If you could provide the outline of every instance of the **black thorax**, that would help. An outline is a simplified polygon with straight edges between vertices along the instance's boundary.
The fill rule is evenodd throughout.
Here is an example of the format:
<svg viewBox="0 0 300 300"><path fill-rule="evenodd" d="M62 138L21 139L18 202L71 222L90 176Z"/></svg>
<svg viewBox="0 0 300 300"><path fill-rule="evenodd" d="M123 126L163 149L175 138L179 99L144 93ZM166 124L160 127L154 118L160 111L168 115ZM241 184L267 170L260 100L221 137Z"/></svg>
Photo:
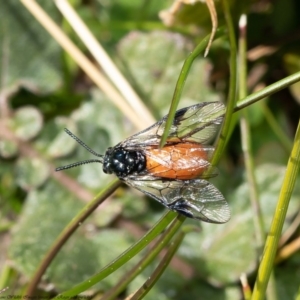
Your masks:
<svg viewBox="0 0 300 300"><path fill-rule="evenodd" d="M112 174L113 173L117 175L121 179L129 175L136 173L140 173L145 170L146 166L146 160L145 156L142 152L138 151L130 151L125 149L121 147L113 148L109 147L104 156L103 167L103 171L108 174Z"/></svg>

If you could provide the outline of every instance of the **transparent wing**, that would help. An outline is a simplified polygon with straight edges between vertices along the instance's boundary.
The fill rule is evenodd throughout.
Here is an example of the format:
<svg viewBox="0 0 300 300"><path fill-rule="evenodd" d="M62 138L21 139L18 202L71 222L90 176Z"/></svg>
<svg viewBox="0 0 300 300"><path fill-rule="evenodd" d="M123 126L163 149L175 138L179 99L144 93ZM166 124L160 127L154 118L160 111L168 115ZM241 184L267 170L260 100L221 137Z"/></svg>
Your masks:
<svg viewBox="0 0 300 300"><path fill-rule="evenodd" d="M219 102L206 102L181 109L177 111L168 137L167 143L192 142L203 144L208 144L215 135L218 130L221 123L222 123L225 111L225 107L223 103ZM148 128L130 137L120 144L122 147L136 149L148 146L158 145L164 130L168 114L160 121Z"/></svg>
<svg viewBox="0 0 300 300"><path fill-rule="evenodd" d="M222 194L211 184L205 180L199 179L179 181L175 180L166 180L158 179L152 176L145 176L137 178L133 176L130 176L125 179L127 184L133 187L155 199L168 208L191 218L199 219L206 222L215 223L226 223L230 218L230 210L228 205Z"/></svg>

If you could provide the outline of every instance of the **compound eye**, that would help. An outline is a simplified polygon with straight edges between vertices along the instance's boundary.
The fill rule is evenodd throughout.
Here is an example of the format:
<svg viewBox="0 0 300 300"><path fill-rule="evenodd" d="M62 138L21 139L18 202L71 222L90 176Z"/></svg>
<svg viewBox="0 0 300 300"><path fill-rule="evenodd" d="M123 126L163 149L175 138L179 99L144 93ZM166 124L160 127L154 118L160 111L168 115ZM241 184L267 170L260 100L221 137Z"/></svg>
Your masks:
<svg viewBox="0 0 300 300"><path fill-rule="evenodd" d="M103 169L104 173L108 174L112 174L111 165L111 163L107 162L106 161L103 165Z"/></svg>

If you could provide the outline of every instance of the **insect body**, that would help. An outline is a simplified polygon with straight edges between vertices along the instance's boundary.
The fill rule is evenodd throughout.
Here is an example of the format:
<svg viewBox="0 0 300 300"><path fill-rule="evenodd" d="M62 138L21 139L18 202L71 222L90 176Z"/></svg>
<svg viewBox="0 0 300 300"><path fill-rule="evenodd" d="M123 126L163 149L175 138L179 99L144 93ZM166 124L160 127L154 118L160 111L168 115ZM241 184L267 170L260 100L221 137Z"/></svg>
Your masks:
<svg viewBox="0 0 300 300"><path fill-rule="evenodd" d="M59 171L81 165L86 163L99 162L103 164L103 171L108 174L113 174L130 186L137 189L155 199L168 208L189 217L213 223L226 223L230 218L230 211L227 203L223 196L207 179L217 175L217 170L209 162L211 158L214 148L208 145L218 130L223 120L225 108L221 102L206 102L182 109L177 111L167 139L167 143L163 148L159 148L159 143L165 127L167 116L150 127L128 138L114 147L110 147L103 156L91 149L67 129L65 129L67 133L90 152L99 158L79 162L55 169Z"/></svg>
<svg viewBox="0 0 300 300"><path fill-rule="evenodd" d="M147 157L147 162L146 167L148 172L154 176L164 178L182 180L187 180L196 178L200 176L209 166L207 159L207 152L208 148L203 148L200 144L184 143L177 143L179 144L165 146L161 149L156 148L148 150Z"/></svg>

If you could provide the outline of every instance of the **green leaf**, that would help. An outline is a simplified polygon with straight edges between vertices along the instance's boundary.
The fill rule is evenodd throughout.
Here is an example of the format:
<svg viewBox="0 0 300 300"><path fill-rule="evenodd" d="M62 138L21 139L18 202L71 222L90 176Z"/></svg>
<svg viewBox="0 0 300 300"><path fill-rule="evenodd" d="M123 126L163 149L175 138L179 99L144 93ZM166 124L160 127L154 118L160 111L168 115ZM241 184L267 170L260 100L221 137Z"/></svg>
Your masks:
<svg viewBox="0 0 300 300"><path fill-rule="evenodd" d="M191 50L193 46L184 38L177 34L162 32L143 33L137 32L133 32L128 35L119 43L118 52L123 62L127 77L131 80L145 100L149 107L154 106L156 111L159 110L164 115L168 110L173 94L176 82L184 60ZM208 60L199 58L195 62L192 67L185 86L179 107L183 107L205 101L215 101L220 100L219 94L214 93L207 83L207 71L210 67Z"/></svg>
<svg viewBox="0 0 300 300"><path fill-rule="evenodd" d="M72 132L76 132L76 127L75 123L71 119L63 117L57 117L54 121L54 123L49 123L45 129L46 130L45 134L45 138L43 142L41 141L38 142L40 148L41 147L46 148L46 152L50 157L54 158L58 158L66 156L71 154L75 149L78 145L75 140L70 138L63 129L66 128ZM52 134L49 133L50 129L52 132ZM53 136L53 132L57 133ZM49 139L46 140L47 136Z"/></svg>
<svg viewBox="0 0 300 300"><path fill-rule="evenodd" d="M115 145L124 139L126 126L131 128L125 121L121 113L115 109L112 104L108 102L101 92L97 90L92 90L90 101L85 102L76 110L72 114L69 121L58 119L50 127L46 129L45 137L42 137L43 142L37 141L39 147L46 149L45 151L52 156L60 156L65 153L64 159L57 162L57 166L66 165L75 162L90 159L95 157L77 143L62 130L65 124L67 128L71 126L70 130L80 139L92 149L99 154L104 154L108 147ZM66 171L77 175L77 180L82 184L89 188L98 190L113 178L103 173L101 164L94 163L92 164L87 164L73 170ZM50 131L55 127L55 134L52 133L52 139L46 133ZM69 152L75 148L74 154ZM63 150L64 142L67 149ZM59 149L54 147L55 142Z"/></svg>
<svg viewBox="0 0 300 300"><path fill-rule="evenodd" d="M65 191L54 181L48 181L42 190L35 190L29 193L24 208L20 221L15 225L12 240L9 251L11 259L20 272L24 274L28 279L31 276L44 255L61 231L73 217L83 205L83 204L76 200ZM130 240L127 234L121 231L113 230L97 231L91 222L87 221L79 228L75 234L64 246L47 271L46 276L47 280L52 283L60 291L71 288L75 284L80 282L94 274L128 247L130 246ZM108 282L117 280L113 278Z"/></svg>
<svg viewBox="0 0 300 300"><path fill-rule="evenodd" d="M59 187L58 183L49 181L45 184L43 189L39 190L34 190L28 193L21 217L18 223L16 223L10 247L10 257L16 264L19 270L28 277L32 275L38 264L54 240L64 227L72 218L83 204L81 204Z"/></svg>
<svg viewBox="0 0 300 300"><path fill-rule="evenodd" d="M0 76L2 79L2 88L14 88L21 85L33 91L45 93L56 90L61 84L62 77L61 54L61 50L57 43L53 40L45 30L18 0L11 0L7 1L0 1L0 55L1 61L6 63L1 65ZM38 3L53 17L57 16L57 12L52 1L42 0Z"/></svg>
<svg viewBox="0 0 300 300"><path fill-rule="evenodd" d="M189 280L184 288L179 290L178 294L175 299L181 300L198 299L198 298L203 299L226 300L237 300L242 299L241 292L240 288L236 286L228 286L224 288L217 288L210 285L198 278L194 278L191 280ZM201 295L201 298L198 296Z"/></svg>
<svg viewBox="0 0 300 300"><path fill-rule="evenodd" d="M276 268L274 273L276 284L276 290L278 294L278 299L295 299L299 292L300 273L298 269L299 264L299 260L297 263L292 264L288 263L287 265L281 265L280 267Z"/></svg>
<svg viewBox="0 0 300 300"><path fill-rule="evenodd" d="M16 165L16 180L19 185L25 190L31 190L40 187L48 178L50 171L48 165L44 160L37 158L28 158L24 157L19 159Z"/></svg>
<svg viewBox="0 0 300 300"><path fill-rule="evenodd" d="M43 118L41 113L35 107L29 106L24 106L24 107L17 109L10 123L10 126L15 133L16 136L20 139L24 141L27 141L37 136L40 131L41 131L43 124Z"/></svg>
<svg viewBox="0 0 300 300"><path fill-rule="evenodd" d="M11 158L17 155L18 153L18 147L16 143L12 141L1 139L0 142L0 156L6 159Z"/></svg>

